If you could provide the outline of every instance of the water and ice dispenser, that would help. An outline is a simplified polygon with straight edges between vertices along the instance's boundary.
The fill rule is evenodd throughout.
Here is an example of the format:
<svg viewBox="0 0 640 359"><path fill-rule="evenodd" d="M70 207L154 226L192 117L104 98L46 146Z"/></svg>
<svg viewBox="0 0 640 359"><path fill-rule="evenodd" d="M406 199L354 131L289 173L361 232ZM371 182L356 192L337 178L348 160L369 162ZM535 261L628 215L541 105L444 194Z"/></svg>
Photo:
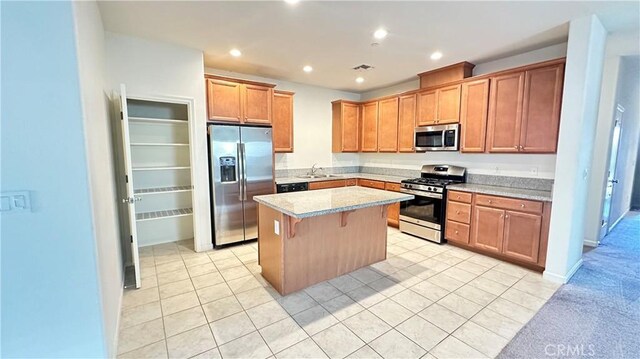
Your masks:
<svg viewBox="0 0 640 359"><path fill-rule="evenodd" d="M220 164L219 162L220 169L221 181L222 183L227 182L236 182L236 158L232 156L228 156L226 157L220 157Z"/></svg>

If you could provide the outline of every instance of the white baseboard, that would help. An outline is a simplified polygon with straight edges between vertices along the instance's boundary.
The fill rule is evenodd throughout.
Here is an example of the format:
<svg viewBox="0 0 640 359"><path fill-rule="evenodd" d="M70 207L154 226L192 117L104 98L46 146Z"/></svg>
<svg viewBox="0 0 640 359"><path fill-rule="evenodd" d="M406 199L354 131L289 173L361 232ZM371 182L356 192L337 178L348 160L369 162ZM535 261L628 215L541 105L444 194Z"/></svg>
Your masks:
<svg viewBox="0 0 640 359"><path fill-rule="evenodd" d="M567 283L572 276L576 273L578 269L582 266L583 262L582 257L568 272L568 273L564 275L560 274L552 273L546 270L543 273L543 278L557 283L561 283L563 284Z"/></svg>
<svg viewBox="0 0 640 359"><path fill-rule="evenodd" d="M111 348L107 348L110 352L109 354L111 358L115 358L117 356L118 348L119 331L121 319L122 307L124 290L125 280L124 275L126 266L123 270L123 275L121 281L119 300L118 307L118 313L116 321L116 328L112 342Z"/></svg>
<svg viewBox="0 0 640 359"><path fill-rule="evenodd" d="M584 239L583 244L586 246L593 247L597 247L598 245L598 241L596 240Z"/></svg>

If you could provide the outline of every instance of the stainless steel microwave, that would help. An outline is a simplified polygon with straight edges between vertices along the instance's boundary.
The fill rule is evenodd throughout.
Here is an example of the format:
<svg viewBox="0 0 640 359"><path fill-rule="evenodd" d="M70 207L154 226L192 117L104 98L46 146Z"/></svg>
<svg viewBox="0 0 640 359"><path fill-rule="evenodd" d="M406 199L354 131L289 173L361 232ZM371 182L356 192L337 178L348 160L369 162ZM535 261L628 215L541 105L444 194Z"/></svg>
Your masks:
<svg viewBox="0 0 640 359"><path fill-rule="evenodd" d="M415 132L415 147L416 151L459 151L459 124L449 124L447 125L426 126L416 127Z"/></svg>

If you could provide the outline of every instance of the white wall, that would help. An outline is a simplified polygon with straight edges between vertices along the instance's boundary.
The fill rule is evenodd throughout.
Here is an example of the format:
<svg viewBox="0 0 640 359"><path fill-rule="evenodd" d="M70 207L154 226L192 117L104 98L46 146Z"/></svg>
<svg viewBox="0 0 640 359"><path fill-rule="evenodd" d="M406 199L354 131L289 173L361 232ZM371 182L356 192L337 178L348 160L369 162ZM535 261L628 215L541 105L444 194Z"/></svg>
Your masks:
<svg viewBox="0 0 640 359"><path fill-rule="evenodd" d="M606 52L602 84L602 90L599 102L598 119L589 184L589 195L587 211L585 238L584 243L595 247L600 236L600 227L606 185L607 169L609 159L611 136L613 128L613 122L616 103L620 65L622 56L637 56L640 52L640 40L637 32L621 32L610 34L607 38Z"/></svg>
<svg viewBox="0 0 640 359"><path fill-rule="evenodd" d="M30 191L32 210L19 213L3 213L1 217L1 303L2 323L0 356L6 358L43 357L109 357L106 347L98 270L99 262L97 258L89 175L87 167L88 153L86 146L81 92L77 58L73 7L71 2L2 2L1 65L1 175L2 191Z"/></svg>
<svg viewBox="0 0 640 359"><path fill-rule="evenodd" d="M566 282L580 266L581 262L583 240L585 231L585 219L588 191L588 172L591 166L593 144L595 135L604 59L606 31L597 17L595 15L570 21L570 25L559 137L556 165L556 171L562 175L555 177L546 267L544 277L559 282Z"/></svg>
<svg viewBox="0 0 640 359"><path fill-rule="evenodd" d="M275 84L277 90L295 91L294 100L294 153L276 154L275 163L277 169L309 168L316 163L321 167L338 166L358 166L358 154L335 154L331 153L332 137L332 109L331 102L340 99L360 101L360 95L358 94L340 91L314 86L295 83L231 72L217 69L207 68L205 73Z"/></svg>
<svg viewBox="0 0 640 359"><path fill-rule="evenodd" d="M193 196L195 246L197 251L212 249L210 205L209 198L208 159L207 144L203 53L199 50L106 32L106 41L108 86L112 90L117 90L120 84L126 84L128 95L143 96L171 96L193 98L195 117L191 125L191 152Z"/></svg>
<svg viewBox="0 0 640 359"><path fill-rule="evenodd" d="M633 186L636 163L637 151L640 134L640 118L638 108L640 97L639 89L640 83L640 61L638 56L632 57L624 57L621 64L618 89L616 102L625 108L622 121L622 127L615 177L619 182L614 187L611 204L610 224L616 223L620 219L629 211Z"/></svg>
<svg viewBox="0 0 640 359"><path fill-rule="evenodd" d="M82 93L82 109L89 176L94 235L96 239L96 248L104 324L108 353L113 356L117 351L118 321L123 290L123 269L117 204L119 203L115 184L113 145L109 115L108 96L105 92L105 49L104 32L98 6L94 1L73 3L75 19L76 39L81 95Z"/></svg>
<svg viewBox="0 0 640 359"><path fill-rule="evenodd" d="M390 154L374 153L360 154L360 166L366 166L417 169L424 164L433 164L446 163L466 167L470 173L524 177L537 177L547 179L553 179L555 175L556 155L552 154L543 155L537 154L526 155L518 154L471 154L435 152L428 153L408 154ZM475 64L474 75L480 75L543 61L560 58L566 56L567 43L561 43L525 53L483 63ZM362 100L390 95L419 88L419 80L413 80L386 88L367 92L362 94Z"/></svg>

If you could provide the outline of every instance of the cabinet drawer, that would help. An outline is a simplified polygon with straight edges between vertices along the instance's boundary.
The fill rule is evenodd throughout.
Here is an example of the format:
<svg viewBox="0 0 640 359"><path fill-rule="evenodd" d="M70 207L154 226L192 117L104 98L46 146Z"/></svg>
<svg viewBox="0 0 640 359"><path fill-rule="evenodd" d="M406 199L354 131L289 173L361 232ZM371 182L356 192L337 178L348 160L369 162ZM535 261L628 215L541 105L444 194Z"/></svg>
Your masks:
<svg viewBox="0 0 640 359"><path fill-rule="evenodd" d="M386 182L385 187L385 189L389 191L393 191L400 192L400 188L401 188L400 184L396 183L394 183Z"/></svg>
<svg viewBox="0 0 640 359"><path fill-rule="evenodd" d="M329 181L325 181L309 182L308 189L311 190L324 189L341 187L345 187L346 185L346 180L333 180Z"/></svg>
<svg viewBox="0 0 640 359"><path fill-rule="evenodd" d="M385 183L386 182L363 179L358 179L358 185L360 186L367 187L384 190L385 188Z"/></svg>
<svg viewBox="0 0 640 359"><path fill-rule="evenodd" d="M463 203L448 201L447 204L447 209L446 214L447 220L452 220L457 222L469 224L471 216L471 205Z"/></svg>
<svg viewBox="0 0 640 359"><path fill-rule="evenodd" d="M469 242L469 229L470 231L469 225L455 222L447 220L446 224L445 233L445 238L448 240L461 243L468 244Z"/></svg>
<svg viewBox="0 0 640 359"><path fill-rule="evenodd" d="M542 213L543 206L542 202L520 199L504 197L476 194L475 203L477 205L513 210L523 212L538 213L538 214Z"/></svg>
<svg viewBox="0 0 640 359"><path fill-rule="evenodd" d="M356 186L357 182L357 180L355 179L347 179L346 182L346 186Z"/></svg>
<svg viewBox="0 0 640 359"><path fill-rule="evenodd" d="M467 203L471 203L472 197L472 193L453 191L448 191L447 193L447 197L448 199L453 201Z"/></svg>

